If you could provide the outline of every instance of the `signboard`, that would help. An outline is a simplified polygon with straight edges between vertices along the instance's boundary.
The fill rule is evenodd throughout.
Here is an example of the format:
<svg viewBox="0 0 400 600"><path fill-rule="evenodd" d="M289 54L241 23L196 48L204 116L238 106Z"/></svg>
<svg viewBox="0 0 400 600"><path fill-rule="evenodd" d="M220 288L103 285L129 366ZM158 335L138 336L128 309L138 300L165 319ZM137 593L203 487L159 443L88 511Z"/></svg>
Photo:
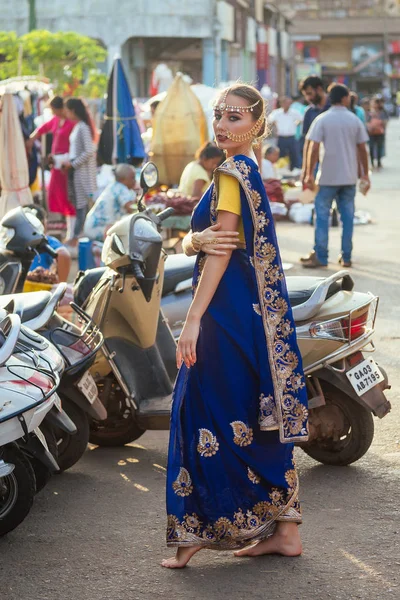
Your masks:
<svg viewBox="0 0 400 600"><path fill-rule="evenodd" d="M259 70L263 70L268 69L269 63L268 44L266 43L259 43L261 42L257 43L257 69Z"/></svg>
<svg viewBox="0 0 400 600"><path fill-rule="evenodd" d="M391 54L400 54L400 40L398 40L396 41L390 42L388 46L388 53Z"/></svg>
<svg viewBox="0 0 400 600"><path fill-rule="evenodd" d="M316 75L321 76L321 64L319 63L309 64L311 63L297 63L296 66L296 77L298 81L302 80L311 75Z"/></svg>
<svg viewBox="0 0 400 600"><path fill-rule="evenodd" d="M352 50L353 73L355 73L362 77L382 77L384 69L384 57L383 44L378 41L374 42L366 42L354 44Z"/></svg>

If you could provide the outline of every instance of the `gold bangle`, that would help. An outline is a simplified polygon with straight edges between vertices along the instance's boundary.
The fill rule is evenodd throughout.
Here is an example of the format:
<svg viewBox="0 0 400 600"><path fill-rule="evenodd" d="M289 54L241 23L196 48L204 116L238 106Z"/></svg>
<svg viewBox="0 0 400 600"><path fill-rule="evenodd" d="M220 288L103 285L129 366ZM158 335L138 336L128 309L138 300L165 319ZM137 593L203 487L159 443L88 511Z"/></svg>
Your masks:
<svg viewBox="0 0 400 600"><path fill-rule="evenodd" d="M202 243L201 242L198 238L198 234L196 233L192 233L191 236L191 246L195 253L197 254L201 251L202 247Z"/></svg>
<svg viewBox="0 0 400 600"><path fill-rule="evenodd" d="M207 241L203 242L203 245L218 245L220 242L218 238L213 238Z"/></svg>

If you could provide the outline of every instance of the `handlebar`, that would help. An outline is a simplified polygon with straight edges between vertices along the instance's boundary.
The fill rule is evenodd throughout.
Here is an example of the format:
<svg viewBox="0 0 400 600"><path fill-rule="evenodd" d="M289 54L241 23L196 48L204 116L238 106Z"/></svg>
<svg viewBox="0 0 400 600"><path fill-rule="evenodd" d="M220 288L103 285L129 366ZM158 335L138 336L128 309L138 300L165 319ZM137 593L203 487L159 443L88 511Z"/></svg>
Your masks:
<svg viewBox="0 0 400 600"><path fill-rule="evenodd" d="M45 243L41 245L41 247L42 249L52 256L52 258L57 258L57 252L47 243Z"/></svg>
<svg viewBox="0 0 400 600"><path fill-rule="evenodd" d="M162 222L166 219L171 216L175 213L175 209L171 207L170 207L168 208L167 208L157 215L160 221L161 222Z"/></svg>

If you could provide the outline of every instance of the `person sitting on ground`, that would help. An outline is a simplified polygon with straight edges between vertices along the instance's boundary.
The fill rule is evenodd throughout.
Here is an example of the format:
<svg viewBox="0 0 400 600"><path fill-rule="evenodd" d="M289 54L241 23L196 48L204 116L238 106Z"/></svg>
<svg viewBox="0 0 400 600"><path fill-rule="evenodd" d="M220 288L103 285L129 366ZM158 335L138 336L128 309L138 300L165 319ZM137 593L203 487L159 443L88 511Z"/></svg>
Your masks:
<svg viewBox="0 0 400 600"><path fill-rule="evenodd" d="M262 160L262 179L265 181L271 179L279 179L278 174L275 165L279 159L280 155L280 151L278 147L273 145L267 146L264 156Z"/></svg>
<svg viewBox="0 0 400 600"><path fill-rule="evenodd" d="M195 160L189 163L185 168L181 176L179 187L179 192L182 196L186 196L194 199L200 199L210 184L213 171L222 163L225 158L225 153L212 143L208 142L198 149L195 156Z"/></svg>
<svg viewBox="0 0 400 600"><path fill-rule="evenodd" d="M262 177L267 194L270 202L275 202L284 203L284 194L281 181L276 168L275 165L280 156L280 151L278 147L273 145L269 145L266 150L262 162L261 169Z"/></svg>
<svg viewBox="0 0 400 600"><path fill-rule="evenodd" d="M46 270L50 270L55 266L56 274L59 282L67 282L71 265L71 257L66 247L55 237L51 236L47 236L49 246L55 250L57 254L57 259L53 258L47 251L36 255L29 270L33 272L36 268L41 267ZM33 204L26 207L28 209L40 220L43 225L45 233L47 230L47 214L44 208L37 204Z"/></svg>
<svg viewBox="0 0 400 600"><path fill-rule="evenodd" d="M107 186L98 198L86 217L84 228L84 234L92 240L103 241L109 228L117 221L128 214L134 211L137 192L139 186L136 180L136 172L134 167L128 164L122 163L116 166L114 173L116 179Z"/></svg>

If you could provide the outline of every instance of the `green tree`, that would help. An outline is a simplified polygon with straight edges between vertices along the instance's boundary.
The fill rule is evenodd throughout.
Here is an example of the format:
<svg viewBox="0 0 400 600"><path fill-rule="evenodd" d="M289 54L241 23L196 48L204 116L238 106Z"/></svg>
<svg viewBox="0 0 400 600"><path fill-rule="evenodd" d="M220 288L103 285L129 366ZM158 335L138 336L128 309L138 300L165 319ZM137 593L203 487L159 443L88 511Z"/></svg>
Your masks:
<svg viewBox="0 0 400 600"><path fill-rule="evenodd" d="M44 75L52 81L56 90L61 91L67 87L76 88L78 84L83 83L90 71L97 68L98 63L104 62L107 52L96 40L73 32L58 32L54 33L44 30L34 30L18 38L14 32L0 32L0 80L17 75L18 67L18 55L22 50L22 75Z"/></svg>
<svg viewBox="0 0 400 600"><path fill-rule="evenodd" d="M84 83L78 86L74 91L73 95L82 96L90 98L102 98L107 87L108 78L106 74L102 72L97 69L92 69L94 70L89 71L87 78Z"/></svg>

